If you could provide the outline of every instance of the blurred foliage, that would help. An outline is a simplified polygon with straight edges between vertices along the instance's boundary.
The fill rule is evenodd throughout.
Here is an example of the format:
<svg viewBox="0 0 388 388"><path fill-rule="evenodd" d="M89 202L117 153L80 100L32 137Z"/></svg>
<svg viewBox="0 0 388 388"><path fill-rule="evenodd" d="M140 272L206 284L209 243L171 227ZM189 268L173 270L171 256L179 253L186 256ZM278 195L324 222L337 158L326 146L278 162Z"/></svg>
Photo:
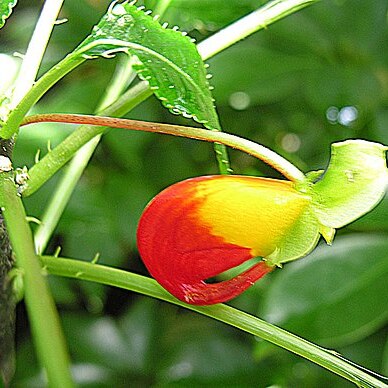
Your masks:
<svg viewBox="0 0 388 388"><path fill-rule="evenodd" d="M387 1L327 0L299 12L242 41L209 61L217 108L225 131L243 136L268 146L288 158L305 171L323 168L327 165L330 143L349 138L363 138L388 144L388 54ZM60 307L79 385L84 387L209 386L263 387L273 385L284 387L346 387L350 384L306 361L229 327L158 301L102 286L64 279L51 278L52 290ZM384 200L374 211L339 232L332 247L322 246L307 258L287 265L254 286L230 304L271 321L323 346L332 347L354 361L382 373L388 373L387 310L388 290L386 280L387 270L388 199ZM146 203L164 187L188 177L218 173L211 144L160 135L110 130L104 137L76 190L57 229L47 253L61 245L63 255L90 261L98 251L100 262L146 274L136 250L135 239L137 221ZM69 75L47 94L35 108L35 112L61 112L92 113L113 72L116 61L99 59L89 62ZM174 0L163 19L186 30L199 41L218 29L255 9L265 1ZM55 28L43 68L47 69L78 45L106 10L109 1L83 0L66 0L61 15L70 21ZM25 0L18 5L2 32L0 51L4 53L24 52L39 11L40 2ZM17 142L14 164L31 166L38 148L45 154L48 138L53 147L74 128L67 126L47 124L23 129ZM17 354L18 362L14 387L41 387L42 381L34 356L22 304L18 309ZM126 116L138 119L194 125L191 121L173 116L153 97ZM276 173L258 161L239 152L230 151L235 173L278 177ZM58 180L55 176L43 189L25 201L29 215L39 217ZM0 57L0 65L9 67L19 62ZM152 9L157 0L145 2Z"/></svg>

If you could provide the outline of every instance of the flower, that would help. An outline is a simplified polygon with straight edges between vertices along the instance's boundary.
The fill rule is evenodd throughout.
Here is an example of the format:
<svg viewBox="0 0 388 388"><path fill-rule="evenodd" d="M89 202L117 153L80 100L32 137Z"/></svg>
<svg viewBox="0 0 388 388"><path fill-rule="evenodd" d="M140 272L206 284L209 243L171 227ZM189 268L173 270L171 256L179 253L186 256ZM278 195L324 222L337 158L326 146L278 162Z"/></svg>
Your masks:
<svg viewBox="0 0 388 388"><path fill-rule="evenodd" d="M319 234L317 227L311 229L298 246L298 253L294 249L288 254L288 238L302 228L311 203L311 197L294 190L292 182L246 176L207 176L185 180L169 187L156 196L148 205L141 218L138 230L138 246L141 257L152 276L171 293L187 303L204 304L223 302L232 298L239 294L261 277L272 270L277 263L273 258L288 255L289 259L308 252L316 245ZM261 261L252 268L232 279L211 285L204 281L255 257L264 257L268 261Z"/></svg>
<svg viewBox="0 0 388 388"><path fill-rule="evenodd" d="M140 219L137 236L139 253L151 275L166 289L177 298L187 303L205 305L228 301L241 293L266 274L284 263L307 255L317 244L321 234L330 245L336 228L343 226L366 213L378 203L384 194L388 179L385 156L387 147L358 139L332 145L333 155L326 173L315 172L306 175L305 181L296 183L284 180L234 175L197 177L174 184L160 193L149 203ZM208 280L255 257L262 258L259 262L235 277L216 283L207 283Z"/></svg>

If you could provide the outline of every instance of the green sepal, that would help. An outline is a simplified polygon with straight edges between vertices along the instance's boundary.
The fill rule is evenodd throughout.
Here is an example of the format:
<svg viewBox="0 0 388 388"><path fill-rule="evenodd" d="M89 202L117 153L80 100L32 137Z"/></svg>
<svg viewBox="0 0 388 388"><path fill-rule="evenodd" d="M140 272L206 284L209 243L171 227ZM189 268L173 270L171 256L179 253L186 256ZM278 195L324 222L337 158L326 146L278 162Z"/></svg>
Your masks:
<svg viewBox="0 0 388 388"><path fill-rule="evenodd" d="M348 140L346 141L332 144L330 163L323 177L311 187L311 194L313 198L313 207L316 217L323 226L330 228L340 228L350 223L368 212L377 205L384 196L388 181L388 171L386 161L386 155L387 147L381 144L362 140Z"/></svg>
<svg viewBox="0 0 388 388"><path fill-rule="evenodd" d="M273 265L280 266L284 263L298 259L307 255L314 249L318 242L320 235L320 227L316 219L314 214L308 206L306 209L292 227L283 237L281 242L276 250L265 259L269 265Z"/></svg>

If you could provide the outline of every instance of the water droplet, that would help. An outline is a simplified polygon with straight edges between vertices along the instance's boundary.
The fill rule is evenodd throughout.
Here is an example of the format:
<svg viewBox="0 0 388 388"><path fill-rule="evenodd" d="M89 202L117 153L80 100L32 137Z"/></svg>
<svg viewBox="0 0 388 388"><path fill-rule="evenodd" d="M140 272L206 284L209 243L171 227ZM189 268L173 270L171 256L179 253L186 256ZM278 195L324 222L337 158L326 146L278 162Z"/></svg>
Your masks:
<svg viewBox="0 0 388 388"><path fill-rule="evenodd" d="M193 374L193 370L194 370L193 366L191 362L184 361L179 363L178 363L169 368L167 372L169 377L172 381L182 379L189 376Z"/></svg>
<svg viewBox="0 0 388 388"><path fill-rule="evenodd" d="M120 16L126 14L126 12L125 7L121 4L116 4L111 11L112 14L118 16Z"/></svg>
<svg viewBox="0 0 388 388"><path fill-rule="evenodd" d="M339 112L338 108L334 106L330 106L326 111L326 117L329 122L330 123L334 125L335 124L337 124L338 120L338 116Z"/></svg>
<svg viewBox="0 0 388 388"><path fill-rule="evenodd" d="M299 136L297 134L293 133L286 133L281 140L281 146L286 152L293 153L297 152L300 149L301 145L301 140Z"/></svg>
<svg viewBox="0 0 388 388"><path fill-rule="evenodd" d="M326 113L326 117L328 121L332 124L340 124L344 126L350 127L357 120L358 116L358 111L356 107L352 106L346 106L340 109L334 106L332 106L327 109Z"/></svg>
<svg viewBox="0 0 388 388"><path fill-rule="evenodd" d="M338 122L343 125L346 126L351 126L358 117L358 110L353 106L346 106L341 109L338 116Z"/></svg>
<svg viewBox="0 0 388 388"><path fill-rule="evenodd" d="M229 98L229 104L233 109L238 110L244 110L248 108L251 102L251 100L248 94L244 92L239 91L239 92L232 93Z"/></svg>

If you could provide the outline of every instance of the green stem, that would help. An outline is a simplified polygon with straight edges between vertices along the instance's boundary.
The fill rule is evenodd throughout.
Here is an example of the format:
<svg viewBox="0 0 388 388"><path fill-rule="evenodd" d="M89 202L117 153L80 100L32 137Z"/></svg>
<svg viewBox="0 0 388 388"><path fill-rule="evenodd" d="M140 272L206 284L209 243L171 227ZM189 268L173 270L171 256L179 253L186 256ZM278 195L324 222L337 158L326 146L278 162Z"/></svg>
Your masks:
<svg viewBox="0 0 388 388"><path fill-rule="evenodd" d="M42 122L56 122L95 125L97 129L89 130L89 127L83 127L74 133L74 138L71 144L74 147L78 148L92 137L100 133L105 129L101 126L166 134L223 144L245 152L263 161L271 166L292 181L298 182L303 181L305 177L303 173L288 161L273 151L263 146L246 139L237 136L222 132L210 131L199 128L172 125L108 117L83 115L63 114L42 114L27 117L22 123L23 126L30 124ZM29 196L38 189L40 185L52 176L54 166L58 156L52 152L46 155L45 159L33 167L29 172L30 178L22 190L23 195ZM73 153L72 149L64 149L63 153L59 154L65 159L71 157ZM69 151L69 155L65 154ZM62 143L65 143L68 138Z"/></svg>
<svg viewBox="0 0 388 388"><path fill-rule="evenodd" d="M50 37L58 15L64 0L46 0L30 41L19 72L12 98L11 107L15 107L30 89L34 82Z"/></svg>
<svg viewBox="0 0 388 388"><path fill-rule="evenodd" d="M79 150L75 154L62 176L55 190L46 207L40 223L37 228L34 235L35 244L38 254L42 254L73 192L76 185L101 139L101 135L93 138ZM134 78L136 74L132 69L132 58L122 58L117 65L116 69L100 103L96 111L103 112L105 108L118 99L120 95L127 86Z"/></svg>
<svg viewBox="0 0 388 388"><path fill-rule="evenodd" d="M10 138L17 132L21 122L30 109L51 87L68 73L86 60L86 59L78 55L70 54L59 63L48 71L45 75L38 80L17 106L10 114L0 131L0 137L6 139Z"/></svg>
<svg viewBox="0 0 388 388"><path fill-rule="evenodd" d="M173 0L158 0L154 9L154 14L157 15L163 16L163 15L166 11Z"/></svg>
<svg viewBox="0 0 388 388"><path fill-rule="evenodd" d="M54 174L66 163L73 157L76 152L93 138L102 134L106 129L105 127L97 126L82 126L70 135L63 141L52 151L46 155L40 162L34 165L29 171L30 176L36 176L26 195L30 195L38 189ZM119 115L123 115L126 111L126 109L130 109L148 97L151 93L149 89L144 89L140 86L138 89L135 87L131 89L132 96L132 100L122 101L118 104L114 104L104 110L108 114L115 112ZM49 174L44 173L47 168L50 170Z"/></svg>
<svg viewBox="0 0 388 388"><path fill-rule="evenodd" d="M251 13L216 33L197 45L197 49L204 60L209 58L229 47L235 43L281 19L307 6L320 1L318 0L273 0L264 6Z"/></svg>
<svg viewBox="0 0 388 388"><path fill-rule="evenodd" d="M34 235L35 246L38 254L43 253L52 234L55 229L66 206L77 183L88 163L88 162L100 140L100 136L96 136L81 148L75 155L61 179L50 199L40 223L36 229Z"/></svg>
<svg viewBox="0 0 388 388"><path fill-rule="evenodd" d="M93 138L79 150L78 150L66 169L63 174L47 206L34 235L36 249L39 254L43 252L62 214L78 181L87 165L101 139L101 135ZM136 87L131 89L123 94L124 90L136 76L136 72L133 69L134 58L120 58L114 74L102 99L96 112L102 114L108 114L104 112L112 111L114 116L119 116L131 110L135 103L140 103L136 95ZM155 9L155 14L163 15L172 0L159 0ZM144 99L151 95L152 91L147 87L146 92L142 94ZM126 106L121 106L122 101Z"/></svg>
<svg viewBox="0 0 388 388"><path fill-rule="evenodd" d="M152 279L125 271L109 267L77 260L58 258L45 256L40 258L44 267L51 274L85 280L122 288L166 301L189 309L220 321L263 339L303 357L335 373L360 387L387 388L385 384L358 368L351 362L336 355L336 353L322 348L284 330L253 316L226 305L221 304L210 306L195 306L186 304L173 297Z"/></svg>
<svg viewBox="0 0 388 388"><path fill-rule="evenodd" d="M207 59L251 34L288 15L299 10L307 5L315 3L320 0L274 0L265 6L251 13L202 42L198 45L198 49L203 59ZM22 120L29 110L50 87L69 72L86 60L79 52L73 52L49 71L39 80L36 83L21 102L10 115L9 118L0 131L0 137L9 138L17 131ZM140 84L143 90L148 88L148 84L144 82Z"/></svg>
<svg viewBox="0 0 388 388"><path fill-rule="evenodd" d="M18 266L23 270L25 301L32 330L38 357L46 373L50 387L73 387L69 364L69 359L64 338L55 305L48 287L47 282L42 274L39 259L34 250L32 234L26 219L24 208L20 198L17 193L16 187L12 179L12 173L4 173L0 174L0 204Z"/></svg>

